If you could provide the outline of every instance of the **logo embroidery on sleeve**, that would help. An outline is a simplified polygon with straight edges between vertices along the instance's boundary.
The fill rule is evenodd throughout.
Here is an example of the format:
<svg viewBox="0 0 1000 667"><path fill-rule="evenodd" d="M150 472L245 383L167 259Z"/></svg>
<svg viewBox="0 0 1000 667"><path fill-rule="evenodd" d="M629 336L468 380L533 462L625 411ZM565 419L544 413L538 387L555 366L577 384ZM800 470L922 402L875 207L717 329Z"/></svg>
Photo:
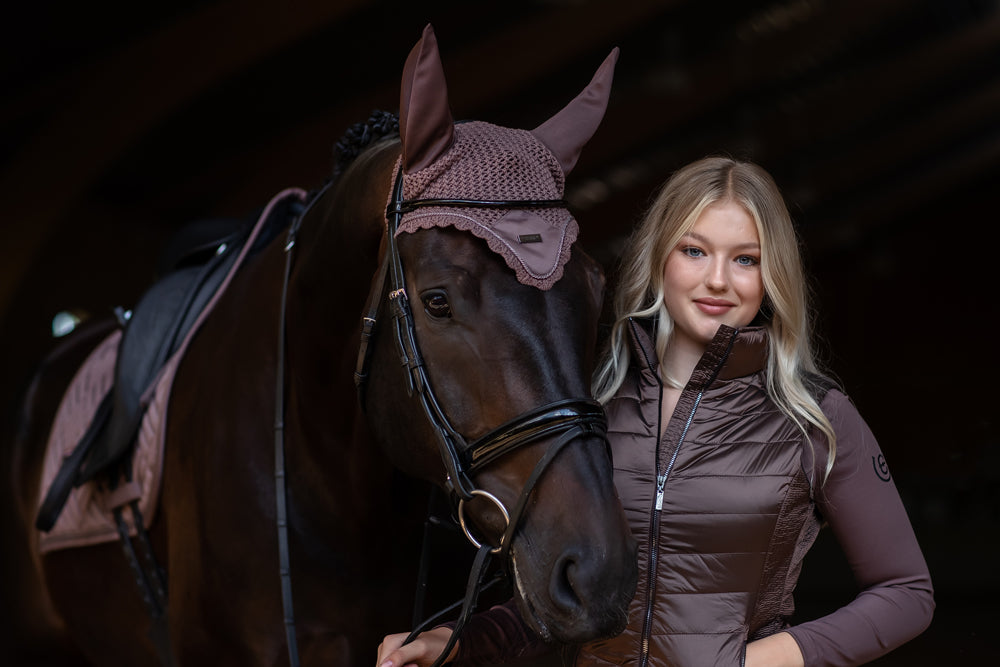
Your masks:
<svg viewBox="0 0 1000 667"><path fill-rule="evenodd" d="M877 476L884 482L889 482L891 478L884 455L880 453L877 457L872 456L873 466Z"/></svg>

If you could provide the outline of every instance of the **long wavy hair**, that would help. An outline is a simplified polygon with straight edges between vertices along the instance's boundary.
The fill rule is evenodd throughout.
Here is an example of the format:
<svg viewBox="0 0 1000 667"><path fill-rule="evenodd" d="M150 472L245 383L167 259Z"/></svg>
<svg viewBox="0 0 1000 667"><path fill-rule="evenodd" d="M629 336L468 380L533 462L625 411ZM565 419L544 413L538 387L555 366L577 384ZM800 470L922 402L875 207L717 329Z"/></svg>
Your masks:
<svg viewBox="0 0 1000 667"><path fill-rule="evenodd" d="M832 427L810 391L810 378L820 373L813 348L808 290L802 266L799 243L784 201L771 176L757 164L721 157L707 157L681 168L664 184L634 232L621 259L618 282L613 301L615 321L594 377L593 391L598 400L605 404L624 382L630 359L626 333L629 318L652 318L656 321L655 345L658 358L663 359L675 325L664 304L664 264L669 253L709 205L731 201L741 206L755 222L761 245L761 270L765 294L761 310L753 324L762 324L769 332L769 351L766 371L767 391L774 402L804 433L813 425L829 439L829 451L824 479L831 469L836 454L836 438ZM682 379L665 377L668 386L680 387Z"/></svg>

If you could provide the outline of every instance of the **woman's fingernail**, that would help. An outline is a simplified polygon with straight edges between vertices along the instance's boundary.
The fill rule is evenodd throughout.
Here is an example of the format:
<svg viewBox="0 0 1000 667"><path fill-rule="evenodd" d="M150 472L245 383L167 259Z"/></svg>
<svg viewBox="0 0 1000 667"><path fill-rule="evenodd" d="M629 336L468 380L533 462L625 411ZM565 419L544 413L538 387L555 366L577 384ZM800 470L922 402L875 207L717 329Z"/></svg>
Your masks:
<svg viewBox="0 0 1000 667"><path fill-rule="evenodd" d="M384 660L379 667L393 667L393 664L391 660Z"/></svg>

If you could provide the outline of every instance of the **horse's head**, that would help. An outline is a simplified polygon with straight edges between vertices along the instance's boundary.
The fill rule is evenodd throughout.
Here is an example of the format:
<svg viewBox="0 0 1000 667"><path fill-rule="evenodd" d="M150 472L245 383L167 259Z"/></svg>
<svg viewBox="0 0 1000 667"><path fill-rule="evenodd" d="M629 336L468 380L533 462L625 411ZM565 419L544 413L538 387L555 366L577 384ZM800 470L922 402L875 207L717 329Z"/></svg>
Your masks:
<svg viewBox="0 0 1000 667"><path fill-rule="evenodd" d="M400 117L401 153L396 164L384 244L387 279L375 279L373 304L388 295L392 318L383 304L372 338L370 364L364 364L364 401L374 433L397 467L446 487L460 501L459 518L474 524L469 539L487 542L509 557L522 611L543 635L566 641L581 641L621 631L636 581L635 546L614 489L602 409L590 400L590 381L604 281L599 265L573 245L579 228L562 201L565 176L604 116L616 54L608 57L586 90L550 120L530 132L479 122L453 124L435 38L428 26L404 68Z"/></svg>

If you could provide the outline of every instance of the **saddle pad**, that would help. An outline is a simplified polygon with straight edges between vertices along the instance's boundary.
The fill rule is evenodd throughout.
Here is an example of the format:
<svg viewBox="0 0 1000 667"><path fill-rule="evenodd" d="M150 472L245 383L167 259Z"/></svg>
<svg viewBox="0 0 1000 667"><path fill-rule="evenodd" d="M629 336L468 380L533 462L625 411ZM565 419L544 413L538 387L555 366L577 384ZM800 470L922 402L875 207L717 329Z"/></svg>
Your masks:
<svg viewBox="0 0 1000 667"><path fill-rule="evenodd" d="M170 384L177 362L176 358L169 363L143 419L133 457L133 485L125 485L115 492L110 492L96 481L88 482L72 490L63 510L50 532L40 532L39 545L41 553L65 548L90 545L117 540L118 534L111 510L121 500L127 501L137 496L147 529L154 517L161 476L163 448L160 433ZM116 330L101 342L76 373L61 402L50 433L43 466L41 490L48 490L64 458L70 455L82 437L100 402L112 387L115 363L122 331ZM129 509L122 512L131 533L135 534L134 520Z"/></svg>
<svg viewBox="0 0 1000 667"><path fill-rule="evenodd" d="M219 288L189 331L184 341L144 394L142 401L147 406L139 431L133 457L132 481L111 492L95 479L73 489L59 517L49 532L39 532L39 548L41 553L73 547L88 546L119 539L112 511L113 507L125 505L123 516L132 535L137 534L134 518L126 503L136 498L146 528L150 527L155 517L161 484L167 409L174 376L189 343L230 283L276 205L290 195L304 201L306 194L302 189L290 188L276 195L264 210L235 263ZM64 458L70 455L81 439L102 399L112 388L118 348L123 333L118 329L99 344L76 373L62 399L50 433L45 454L38 502L40 506Z"/></svg>

